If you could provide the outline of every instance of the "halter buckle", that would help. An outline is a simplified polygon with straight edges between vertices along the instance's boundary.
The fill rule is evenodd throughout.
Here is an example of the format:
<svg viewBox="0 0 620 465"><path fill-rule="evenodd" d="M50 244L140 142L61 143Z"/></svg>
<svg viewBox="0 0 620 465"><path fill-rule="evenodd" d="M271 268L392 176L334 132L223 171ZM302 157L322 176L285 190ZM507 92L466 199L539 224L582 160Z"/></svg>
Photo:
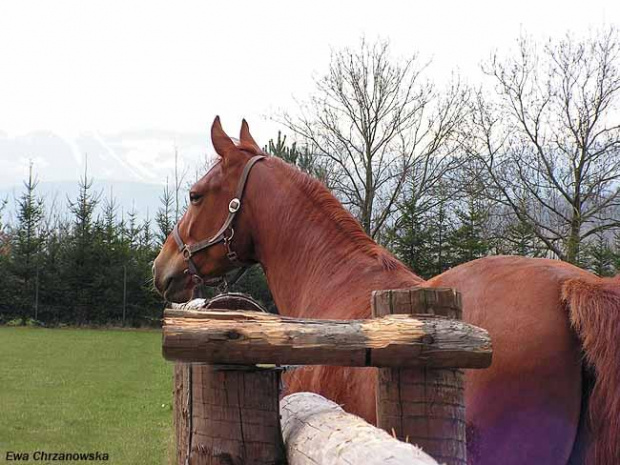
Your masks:
<svg viewBox="0 0 620 465"><path fill-rule="evenodd" d="M236 213L239 209L241 205L241 201L237 198L233 198L230 202L228 208L230 213Z"/></svg>
<svg viewBox="0 0 620 465"><path fill-rule="evenodd" d="M185 260L186 261L187 261L192 257L192 253L190 249L188 248L187 244L185 244L181 252Z"/></svg>

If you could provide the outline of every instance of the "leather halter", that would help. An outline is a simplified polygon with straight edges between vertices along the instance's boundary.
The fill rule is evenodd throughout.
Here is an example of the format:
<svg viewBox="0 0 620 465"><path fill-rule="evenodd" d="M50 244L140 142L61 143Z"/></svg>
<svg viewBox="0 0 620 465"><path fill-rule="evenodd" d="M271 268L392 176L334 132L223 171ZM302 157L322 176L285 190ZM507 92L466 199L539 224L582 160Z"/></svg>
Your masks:
<svg viewBox="0 0 620 465"><path fill-rule="evenodd" d="M224 277L220 277L209 280L205 280L192 258L196 253L206 249L219 243L223 243L226 249L226 255L229 261L237 268L241 268L232 280L231 284L238 280L247 269L248 266L239 261L237 254L231 248L231 241L234 236L233 222L242 205L241 201L246 184L252 167L259 161L267 157L262 155L258 155L251 158L246 164L238 183L234 198L229 202L228 209L228 216L224 223L218 231L213 237L191 244L185 243L182 239L179 232L178 223L173 228L172 235L187 264L186 273L191 275L192 279L197 285L218 286L222 284L227 288L229 283Z"/></svg>

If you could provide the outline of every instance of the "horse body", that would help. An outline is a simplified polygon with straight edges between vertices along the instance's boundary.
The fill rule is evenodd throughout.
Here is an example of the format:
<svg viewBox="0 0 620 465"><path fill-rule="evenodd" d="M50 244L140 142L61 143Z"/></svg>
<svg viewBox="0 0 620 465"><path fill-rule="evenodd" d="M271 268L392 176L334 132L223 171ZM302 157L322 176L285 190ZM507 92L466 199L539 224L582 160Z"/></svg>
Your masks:
<svg viewBox="0 0 620 465"><path fill-rule="evenodd" d="M602 280L573 266L559 261L513 257L490 257L465 264L425 282L365 235L358 223L323 186L278 159L269 158L259 162L248 182L242 212L235 226L235 250L242 258L262 263L279 313L290 316L343 319L370 317L370 291L417 286L454 287L463 293L464 320L489 330L495 351L491 369L467 371L465 380L469 454L475 464L554 464L580 463L570 458L579 431L582 397L582 347L598 378L591 397L589 414L597 422L590 441L585 446L589 464L620 464L620 448L615 437L620 430L620 402L617 345L620 341L620 293L616 282ZM195 241L218 230L232 187L247 158L261 152L243 125L238 148L224 134L217 120L212 130L213 143L223 160L194 187L206 193L204 203L188 211L178 227L186 242ZM308 367L291 372L285 379L289 391L310 390L324 395L369 421L375 422L375 370L334 367ZM187 300L190 289L182 258L169 238L155 263L155 283L170 300ZM195 258L202 272L210 276L220 274L228 269L223 252L212 249Z"/></svg>
<svg viewBox="0 0 620 465"><path fill-rule="evenodd" d="M360 233L359 227L340 206L317 185L304 179L301 174L289 175L287 183L278 182L278 173L285 168L280 160L268 160L248 197L254 217L252 225L256 242L257 259L263 264L274 300L282 314L299 317L344 319L370 317L370 295L372 290L411 287L416 285L457 288L463 293L464 320L489 330L494 346L493 366L486 370L470 370L466 375L466 401L470 438L470 455L477 457L476 463L517 463L566 464L570 455L579 420L581 396L581 373L580 348L561 302L561 283L569 278L590 277L588 273L559 261L513 257L492 257L468 263L425 282L394 260L388 253ZM375 371L334 367L309 367L289 373L285 379L289 392L313 390L343 405L347 410L375 423ZM271 185L268 201L256 203L263 185Z"/></svg>

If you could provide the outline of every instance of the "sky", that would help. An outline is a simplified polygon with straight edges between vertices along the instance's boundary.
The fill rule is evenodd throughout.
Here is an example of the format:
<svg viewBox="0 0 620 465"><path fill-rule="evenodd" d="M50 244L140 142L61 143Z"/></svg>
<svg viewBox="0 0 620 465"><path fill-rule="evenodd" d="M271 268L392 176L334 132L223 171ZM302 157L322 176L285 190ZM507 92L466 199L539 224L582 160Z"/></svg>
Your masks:
<svg viewBox="0 0 620 465"><path fill-rule="evenodd" d="M432 61L427 76L439 82L456 70L466 79L476 83L480 78L479 64L494 50L507 51L523 31L539 39L563 36L568 30L580 35L605 25L620 25L620 2L616 0L564 1L527 0L513 1L368 1L318 0L303 2L229 0L225 1L57 1L3 0L0 5L0 187L20 183L31 159L41 181L75 180L82 173L85 152L92 162L91 174L97 178L162 184L172 174L175 148L185 169L198 172L205 157L212 154L208 131L215 115L220 115L227 133L237 136L242 118L246 118L258 143L265 144L281 129L269 116L282 111L295 112L296 102L305 100L314 90L314 82L329 66L330 50L358 44L361 37L389 39L394 57L406 57L416 53Z"/></svg>

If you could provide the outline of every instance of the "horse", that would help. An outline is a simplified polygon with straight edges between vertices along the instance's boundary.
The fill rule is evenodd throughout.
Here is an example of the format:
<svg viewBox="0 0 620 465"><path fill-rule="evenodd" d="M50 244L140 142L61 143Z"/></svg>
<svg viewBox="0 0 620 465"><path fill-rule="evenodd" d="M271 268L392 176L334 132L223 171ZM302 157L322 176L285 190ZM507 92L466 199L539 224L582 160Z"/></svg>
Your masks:
<svg viewBox="0 0 620 465"><path fill-rule="evenodd" d="M222 276L242 264L259 263L263 269L276 305L282 315L307 318L352 319L369 318L371 290L420 286L453 287L462 293L464 320L489 331L494 346L493 365L485 370L467 370L465 374L465 396L469 462L477 464L530 464L558 465L584 463L609 465L620 464L620 279L603 279L559 260L504 256L481 258L452 269L426 282L367 236L357 221L321 183L259 148L243 120L239 140L234 142L224 131L217 117L211 128L212 143L220 159L191 189L189 206L153 263L154 283L167 301L188 301L197 282ZM370 368L320 367L301 368L285 375L289 392L304 390L320 393L372 423L376 422L375 403L376 369Z"/></svg>

